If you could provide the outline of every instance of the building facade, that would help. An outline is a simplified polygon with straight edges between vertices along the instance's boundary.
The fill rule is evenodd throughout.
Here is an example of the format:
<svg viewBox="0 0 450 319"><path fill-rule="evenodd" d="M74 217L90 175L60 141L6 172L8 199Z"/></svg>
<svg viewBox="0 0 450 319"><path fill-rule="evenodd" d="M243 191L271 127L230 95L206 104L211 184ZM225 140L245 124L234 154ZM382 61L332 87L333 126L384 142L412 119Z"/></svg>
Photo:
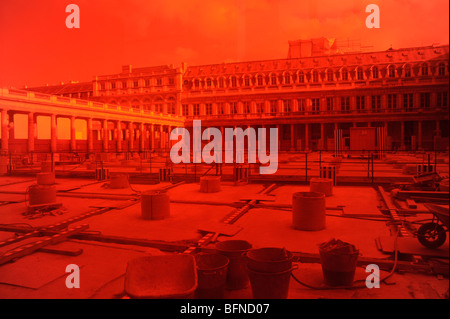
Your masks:
<svg viewBox="0 0 450 319"><path fill-rule="evenodd" d="M378 127L383 137L383 148L389 150L445 150L448 146L448 119L449 45L417 47L373 52L339 52L335 46L320 50L313 44L310 49L289 48L289 58L284 59L192 66L163 66L134 69L130 66L124 66L121 73L96 77L92 83L73 83L51 87L29 88L28 90L71 97L84 98L151 114L173 115L185 118L185 127L190 128L194 119L201 119L203 127L216 127L222 129L229 127L277 127L279 131L279 146L281 151L334 150L339 146L344 150L350 148L350 130L355 127Z"/></svg>

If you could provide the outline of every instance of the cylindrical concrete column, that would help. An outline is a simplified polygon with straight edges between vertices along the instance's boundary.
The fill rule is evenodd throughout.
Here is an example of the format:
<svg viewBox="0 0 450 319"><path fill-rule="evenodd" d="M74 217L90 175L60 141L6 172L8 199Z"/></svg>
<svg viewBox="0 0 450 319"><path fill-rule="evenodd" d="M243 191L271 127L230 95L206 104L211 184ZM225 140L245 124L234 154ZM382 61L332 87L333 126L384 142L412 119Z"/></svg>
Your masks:
<svg viewBox="0 0 450 319"><path fill-rule="evenodd" d="M150 148L153 149L155 148L154 137L155 131L154 124L151 124L150 127Z"/></svg>
<svg viewBox="0 0 450 319"><path fill-rule="evenodd" d="M128 139L129 145L129 151L133 151L134 149L134 126L133 122L130 122L128 126L129 136L129 141Z"/></svg>
<svg viewBox="0 0 450 319"><path fill-rule="evenodd" d="M106 119L105 118L102 122L103 138L102 137L103 143L103 152L107 152L108 150L109 133L108 128L108 123Z"/></svg>
<svg viewBox="0 0 450 319"><path fill-rule="evenodd" d="M92 118L88 118L86 122L87 126L87 137L88 151L89 153L93 152L94 148L93 147L93 122Z"/></svg>
<svg viewBox="0 0 450 319"><path fill-rule="evenodd" d="M144 123L140 123L139 125L140 135L140 150L142 153L145 149L145 140L146 134L145 127Z"/></svg>
<svg viewBox="0 0 450 319"><path fill-rule="evenodd" d="M122 151L122 142L123 138L122 133L122 124L120 120L116 122L117 136L117 151L120 152Z"/></svg>

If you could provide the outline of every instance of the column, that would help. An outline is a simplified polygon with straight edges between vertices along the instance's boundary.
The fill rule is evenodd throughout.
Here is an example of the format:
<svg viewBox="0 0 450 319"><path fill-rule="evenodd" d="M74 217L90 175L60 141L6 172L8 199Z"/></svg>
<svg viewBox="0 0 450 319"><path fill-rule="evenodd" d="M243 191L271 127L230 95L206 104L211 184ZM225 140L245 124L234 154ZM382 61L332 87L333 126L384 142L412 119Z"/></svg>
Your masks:
<svg viewBox="0 0 450 319"><path fill-rule="evenodd" d="M87 126L87 136L88 152L91 153L92 153L94 149L93 144L93 122L92 118L88 118L86 122Z"/></svg>
<svg viewBox="0 0 450 319"><path fill-rule="evenodd" d="M418 126L417 141L417 146L419 150L422 149L422 121L418 121L417 124L418 122Z"/></svg>
<svg viewBox="0 0 450 319"><path fill-rule="evenodd" d="M153 149L155 148L154 139L155 130L154 128L154 124L150 124L150 148Z"/></svg>
<svg viewBox="0 0 450 319"><path fill-rule="evenodd" d="M51 152L55 153L56 151L57 153L57 118L55 114L52 114L51 117L51 139Z"/></svg>
<svg viewBox="0 0 450 319"><path fill-rule="evenodd" d="M117 134L117 151L120 152L122 151L122 144L123 138L122 133L123 135L122 128L122 123L119 119L116 124Z"/></svg>
<svg viewBox="0 0 450 319"><path fill-rule="evenodd" d="M139 125L140 135L140 152L146 151L145 150L145 139L146 135L144 123L140 123Z"/></svg>
<svg viewBox="0 0 450 319"><path fill-rule="evenodd" d="M128 129L129 133L128 135L129 141L128 139L129 145L129 151L133 151L134 149L134 126L133 122L129 122Z"/></svg>
<svg viewBox="0 0 450 319"><path fill-rule="evenodd" d="M6 109L3 109L1 113L1 134L2 140L1 145L1 149L3 152L7 152L9 148L8 135L8 131L9 119L8 114Z"/></svg>
<svg viewBox="0 0 450 319"><path fill-rule="evenodd" d="M163 137L164 130L163 125L160 125L160 149L163 149L164 147L164 135Z"/></svg>
<svg viewBox="0 0 450 319"><path fill-rule="evenodd" d="M75 118L73 115L70 119L70 150L73 152L77 151L76 150L76 137L75 122Z"/></svg>
<svg viewBox="0 0 450 319"><path fill-rule="evenodd" d="M28 113L28 151L29 153L34 152L35 148L35 117L34 113L30 113L32 112Z"/></svg>
<svg viewBox="0 0 450 319"><path fill-rule="evenodd" d="M102 126L103 136L102 141L103 139L103 148L102 146L103 152L107 152L108 150L109 133L108 130L108 123L106 119L105 118L102 122Z"/></svg>

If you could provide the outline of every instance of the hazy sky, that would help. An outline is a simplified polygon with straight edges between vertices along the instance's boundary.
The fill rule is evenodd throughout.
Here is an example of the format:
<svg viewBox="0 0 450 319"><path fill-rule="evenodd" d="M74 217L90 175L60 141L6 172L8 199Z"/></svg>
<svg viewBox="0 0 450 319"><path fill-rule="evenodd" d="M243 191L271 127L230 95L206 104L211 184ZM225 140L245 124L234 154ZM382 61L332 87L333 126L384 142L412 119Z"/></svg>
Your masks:
<svg viewBox="0 0 450 319"><path fill-rule="evenodd" d="M448 44L449 12L449 0L242 0L216 1L212 0L0 0L0 86L32 86L50 84L73 80L90 81L96 75L119 73L122 65L130 64L139 67L169 64L180 65L181 61L193 65L234 61L266 59L287 57L288 41L323 36L331 38L360 40L364 45L373 45L373 50L411 46L429 45L435 43ZM365 25L365 6L371 3L379 4L381 14L381 29L367 29ZM70 2L80 6L81 29L66 29L65 22L67 15L65 8Z"/></svg>

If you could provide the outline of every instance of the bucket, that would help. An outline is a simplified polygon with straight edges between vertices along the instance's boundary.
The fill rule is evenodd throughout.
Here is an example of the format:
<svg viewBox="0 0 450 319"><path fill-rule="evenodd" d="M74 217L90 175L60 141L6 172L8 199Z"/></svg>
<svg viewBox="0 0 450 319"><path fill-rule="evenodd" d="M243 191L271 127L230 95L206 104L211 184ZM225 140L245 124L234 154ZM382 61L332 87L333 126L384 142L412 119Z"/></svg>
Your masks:
<svg viewBox="0 0 450 319"><path fill-rule="evenodd" d="M248 260L246 256L247 251L251 249L252 245L246 241L242 240L228 240L216 244L216 248L220 254L224 255L229 259L229 263L228 267L226 288L230 290L239 289L247 288L249 281L247 267L247 262Z"/></svg>
<svg viewBox="0 0 450 319"><path fill-rule="evenodd" d="M353 282L359 253L355 246L341 241L332 239L330 242L322 243L319 247L320 258L325 284L331 286L351 286Z"/></svg>
<svg viewBox="0 0 450 319"><path fill-rule="evenodd" d="M287 299L289 290L290 279L292 270L297 268L299 266L296 265L290 269L281 272L271 273L259 272L248 269L248 273L250 280L253 298L256 299Z"/></svg>
<svg viewBox="0 0 450 319"><path fill-rule="evenodd" d="M197 268L198 282L198 286L195 294L197 299L223 299L225 287L226 287L227 272L229 260L226 256L219 254L199 254L195 256Z"/></svg>
<svg viewBox="0 0 450 319"><path fill-rule="evenodd" d="M310 181L310 192L315 192L324 193L326 197L331 196L332 196L333 180L328 178L312 178Z"/></svg>
<svg viewBox="0 0 450 319"><path fill-rule="evenodd" d="M37 173L37 184L40 185L51 185L55 184L55 174L52 172L44 172L40 173Z"/></svg>
<svg viewBox="0 0 450 319"><path fill-rule="evenodd" d="M276 273L285 271L291 269L292 265L292 260L293 258L292 253L283 248L265 248L253 249L247 252L248 262L248 269L258 272L271 273Z"/></svg>
<svg viewBox="0 0 450 319"><path fill-rule="evenodd" d="M325 198L325 194L316 192L298 192L293 194L292 205L293 226L295 229L307 231L316 231L321 230L325 228L326 215Z"/></svg>

